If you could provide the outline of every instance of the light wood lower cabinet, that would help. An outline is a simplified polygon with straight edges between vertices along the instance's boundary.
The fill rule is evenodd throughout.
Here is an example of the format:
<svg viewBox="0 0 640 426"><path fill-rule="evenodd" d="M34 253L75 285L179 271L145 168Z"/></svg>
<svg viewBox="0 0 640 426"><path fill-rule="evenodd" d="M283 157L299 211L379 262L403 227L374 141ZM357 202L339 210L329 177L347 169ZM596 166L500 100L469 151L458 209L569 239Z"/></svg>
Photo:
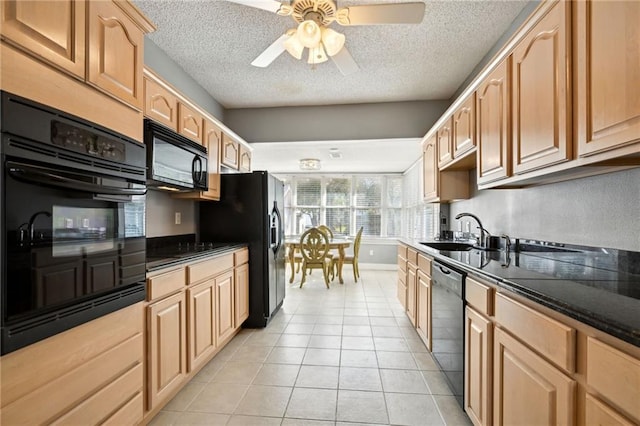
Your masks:
<svg viewBox="0 0 640 426"><path fill-rule="evenodd" d="M136 424L141 422L143 413L144 364L144 303L137 303L3 356L0 360L0 423L8 425L25 424L75 424L90 425L108 423L117 424ZM125 419L125 423L119 421Z"/></svg>
<svg viewBox="0 0 640 426"><path fill-rule="evenodd" d="M417 264L408 261L407 268L407 283L406 281L407 289L406 313L414 328L416 324L417 291Z"/></svg>
<svg viewBox="0 0 640 426"><path fill-rule="evenodd" d="M235 326L240 327L245 320L249 317L249 267L248 263L245 263L236 267L234 272L235 276L234 278L235 292L235 304L234 308L235 312Z"/></svg>
<svg viewBox="0 0 640 426"><path fill-rule="evenodd" d="M494 401L493 422L497 425L527 424L536 425L573 425L575 421L575 398L576 382L521 343L500 328L496 328L495 333L494 358Z"/></svg>
<svg viewBox="0 0 640 426"><path fill-rule="evenodd" d="M492 397L493 325L491 321L468 306L465 310L465 334L464 357L465 373L464 388L464 408L472 422L477 426L492 424Z"/></svg>
<svg viewBox="0 0 640 426"><path fill-rule="evenodd" d="M148 385L147 390L148 408L154 408L158 403L166 398L181 386L187 372L187 345L186 303L184 290L152 304L147 307L148 323Z"/></svg>
<svg viewBox="0 0 640 426"><path fill-rule="evenodd" d="M216 348L216 331L215 317L216 311L215 288L215 280L208 280L203 283L190 287L187 291L188 327L189 346L188 367L188 371L192 371L205 363Z"/></svg>
<svg viewBox="0 0 640 426"><path fill-rule="evenodd" d="M233 271L228 271L216 277L215 282L217 305L217 319L216 336L219 341L223 341L230 337L234 331L234 296Z"/></svg>
<svg viewBox="0 0 640 426"><path fill-rule="evenodd" d="M417 291L416 328L418 335L420 336L428 350L431 351L432 347L431 343L432 331L432 323L431 319L432 315L432 303L431 294L432 290L431 281L431 277L421 269L419 269L417 275Z"/></svg>

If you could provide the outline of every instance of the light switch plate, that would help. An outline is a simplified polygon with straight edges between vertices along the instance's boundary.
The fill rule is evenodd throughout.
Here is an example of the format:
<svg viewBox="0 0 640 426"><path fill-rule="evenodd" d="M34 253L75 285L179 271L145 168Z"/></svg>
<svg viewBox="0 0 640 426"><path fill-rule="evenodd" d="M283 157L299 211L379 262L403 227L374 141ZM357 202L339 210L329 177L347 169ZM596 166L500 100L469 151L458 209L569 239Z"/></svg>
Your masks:
<svg viewBox="0 0 640 426"><path fill-rule="evenodd" d="M181 223L181 213L179 212L175 212L175 223L176 225L180 225Z"/></svg>

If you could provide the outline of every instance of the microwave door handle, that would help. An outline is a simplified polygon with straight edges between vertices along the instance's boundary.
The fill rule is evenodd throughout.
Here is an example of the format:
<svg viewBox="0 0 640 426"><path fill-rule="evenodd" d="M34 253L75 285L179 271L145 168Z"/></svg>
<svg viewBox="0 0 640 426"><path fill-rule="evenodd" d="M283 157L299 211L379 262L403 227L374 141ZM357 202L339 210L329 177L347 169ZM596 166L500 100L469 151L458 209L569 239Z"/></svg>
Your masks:
<svg viewBox="0 0 640 426"><path fill-rule="evenodd" d="M197 156L195 156L192 162L192 177L194 184L200 182L200 176L202 169L202 164L201 159ZM196 164L198 165L197 170L196 168Z"/></svg>
<svg viewBox="0 0 640 426"><path fill-rule="evenodd" d="M17 180L35 184L40 184L59 188L76 190L91 193L109 195L144 195L147 189L134 189L113 187L76 180L68 177L57 175L55 170L42 167L35 167L23 164L11 162L7 162L6 166L10 176Z"/></svg>

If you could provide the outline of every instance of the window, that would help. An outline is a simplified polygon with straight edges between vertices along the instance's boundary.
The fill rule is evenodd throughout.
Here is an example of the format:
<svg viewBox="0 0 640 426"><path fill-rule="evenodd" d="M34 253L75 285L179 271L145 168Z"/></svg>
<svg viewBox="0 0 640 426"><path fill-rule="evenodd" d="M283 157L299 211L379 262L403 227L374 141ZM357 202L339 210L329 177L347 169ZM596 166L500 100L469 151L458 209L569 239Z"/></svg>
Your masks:
<svg viewBox="0 0 640 426"><path fill-rule="evenodd" d="M399 175L357 175L351 176L341 175L310 176L306 175L279 176L285 181L285 217L286 228L285 232L289 235L301 234L308 227L326 224L337 234L354 235L363 227L363 235L371 237L401 237L402 209L402 187L403 177Z"/></svg>

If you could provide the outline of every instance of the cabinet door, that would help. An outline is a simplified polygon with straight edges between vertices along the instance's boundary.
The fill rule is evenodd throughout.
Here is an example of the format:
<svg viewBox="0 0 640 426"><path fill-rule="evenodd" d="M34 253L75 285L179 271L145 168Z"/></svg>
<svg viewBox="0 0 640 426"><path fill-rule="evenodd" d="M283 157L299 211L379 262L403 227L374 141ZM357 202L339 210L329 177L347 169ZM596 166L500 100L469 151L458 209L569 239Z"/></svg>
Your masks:
<svg viewBox="0 0 640 426"><path fill-rule="evenodd" d="M465 398L464 407L467 414L476 426L492 425L491 393L492 389L492 363L493 325L489 320L469 307L465 308L465 367L464 392Z"/></svg>
<svg viewBox="0 0 640 426"><path fill-rule="evenodd" d="M406 312L411 322L415 327L416 323L417 282L417 266L411 263L408 263L407 274L407 293Z"/></svg>
<svg viewBox="0 0 640 426"><path fill-rule="evenodd" d="M248 318L249 314L249 265L246 263L235 268L235 328L240 327L244 321Z"/></svg>
<svg viewBox="0 0 640 426"><path fill-rule="evenodd" d="M438 196L438 178L439 176L437 163L438 161L437 152L436 136L434 136L426 142L423 149L423 197L425 201L437 200Z"/></svg>
<svg viewBox="0 0 640 426"><path fill-rule="evenodd" d="M494 389L493 393L494 405L493 412L494 424L499 425L526 424L554 425L573 425L575 421L575 393L576 383L538 355L499 328L495 329L494 360Z"/></svg>
<svg viewBox="0 0 640 426"><path fill-rule="evenodd" d="M451 161L452 161L453 157L452 150L452 137L451 124L452 120L448 119L437 131L438 151L438 167L441 168Z"/></svg>
<svg viewBox="0 0 640 426"><path fill-rule="evenodd" d="M476 139L475 134L476 130L475 119L475 92L470 97L466 99L462 105L454 112L452 122L452 132L453 158L458 158L467 152L473 149L476 145Z"/></svg>
<svg viewBox="0 0 640 426"><path fill-rule="evenodd" d="M178 105L177 97L161 85L151 79L144 77L144 115L174 130L177 129L178 118L177 103Z"/></svg>
<svg viewBox="0 0 640 426"><path fill-rule="evenodd" d="M204 124L204 117L199 113L188 106L178 101L178 132L184 136L193 140L198 143L203 144Z"/></svg>
<svg viewBox="0 0 640 426"><path fill-rule="evenodd" d="M192 371L208 360L208 356L215 350L216 346L215 311L216 306L215 299L215 284L214 280L209 280L187 289L188 327L189 346L188 367L188 371Z"/></svg>
<svg viewBox="0 0 640 426"><path fill-rule="evenodd" d="M89 30L88 69L87 81L136 108L142 111L143 97L143 46L144 34L116 4L110 1L91 1L89 3L88 26Z"/></svg>
<svg viewBox="0 0 640 426"><path fill-rule="evenodd" d="M38 57L83 79L85 75L85 2L68 0L64 1L30 1L4 0L0 6L2 15L1 20L0 31L3 37L29 51Z"/></svg>
<svg viewBox="0 0 640 426"><path fill-rule="evenodd" d="M205 119L205 126L204 141L208 151L208 172L209 174L208 189L203 195L208 199L219 200L221 195L219 167L219 153L222 136L222 130L212 122L209 120Z"/></svg>
<svg viewBox="0 0 640 426"><path fill-rule="evenodd" d="M587 0L573 3L576 16L576 65L577 73L576 89L578 145L578 154L584 156L601 152L640 140L640 26L640 1L601 1Z"/></svg>
<svg viewBox="0 0 640 426"><path fill-rule="evenodd" d="M569 46L570 10L571 2L558 2L548 12L532 29L516 47L512 55L513 172L516 174L569 160L572 156L570 107L571 97L568 81L570 69Z"/></svg>
<svg viewBox="0 0 640 426"><path fill-rule="evenodd" d="M148 368L147 373L148 387L147 391L148 401L148 409L151 410L174 391L180 387L186 375L186 361L187 357L186 340L186 312L185 293L181 292L152 304L147 307L148 339Z"/></svg>
<svg viewBox="0 0 640 426"><path fill-rule="evenodd" d="M227 135L223 133L222 135L221 156L220 160L221 164L233 169L238 169L239 165L239 143L232 139Z"/></svg>
<svg viewBox="0 0 640 426"><path fill-rule="evenodd" d="M217 313L217 330L216 337L219 344L223 342L232 335L235 329L234 324L234 282L233 269L220 275L215 278Z"/></svg>
<svg viewBox="0 0 640 426"><path fill-rule="evenodd" d="M251 153L244 145L240 145L239 148L239 170L243 172L250 172L251 170Z"/></svg>
<svg viewBox="0 0 640 426"><path fill-rule="evenodd" d="M431 278L421 270L419 270L417 276L417 297L416 320L416 330L430 352L432 347L431 342L431 317L432 313L431 304Z"/></svg>
<svg viewBox="0 0 640 426"><path fill-rule="evenodd" d="M506 59L479 85L477 92L476 119L478 143L477 170L479 184L490 182L510 175L510 160L511 139L509 129L509 93L508 88L509 58Z"/></svg>

